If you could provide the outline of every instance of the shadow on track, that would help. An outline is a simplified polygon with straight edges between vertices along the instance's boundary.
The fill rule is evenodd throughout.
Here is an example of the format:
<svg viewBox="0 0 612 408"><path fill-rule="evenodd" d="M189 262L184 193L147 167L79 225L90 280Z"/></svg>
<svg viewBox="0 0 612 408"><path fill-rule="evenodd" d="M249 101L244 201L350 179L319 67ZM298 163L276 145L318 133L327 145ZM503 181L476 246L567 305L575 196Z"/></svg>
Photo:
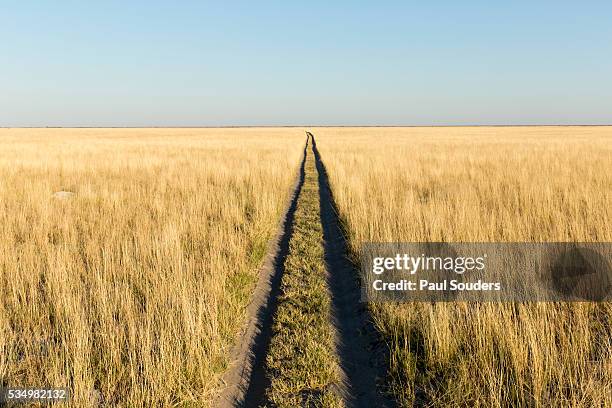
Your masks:
<svg viewBox="0 0 612 408"><path fill-rule="evenodd" d="M340 363L344 376L344 387L343 391L346 407L395 407L396 403L382 392L380 382L384 380L387 372L386 358L380 354L380 341L373 326L366 303L360 301L360 287L357 270L347 257L348 251L346 240L342 230L326 170L316 146L314 136L307 132L311 142L318 172L321 220L324 236L324 250L328 273L328 284L332 298L333 320L337 334L337 349Z"/></svg>

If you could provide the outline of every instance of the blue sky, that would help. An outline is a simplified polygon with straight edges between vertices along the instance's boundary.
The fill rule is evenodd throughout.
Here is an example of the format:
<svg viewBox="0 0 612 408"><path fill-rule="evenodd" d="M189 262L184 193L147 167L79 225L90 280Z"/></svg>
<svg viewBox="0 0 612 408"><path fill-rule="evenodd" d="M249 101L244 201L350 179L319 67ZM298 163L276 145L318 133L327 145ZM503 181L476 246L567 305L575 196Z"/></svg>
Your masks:
<svg viewBox="0 0 612 408"><path fill-rule="evenodd" d="M362 125L568 124L612 124L612 5L608 2L490 2L486 1L330 2L251 2L63 1L0 1L0 126L201 126L224 125Z"/></svg>

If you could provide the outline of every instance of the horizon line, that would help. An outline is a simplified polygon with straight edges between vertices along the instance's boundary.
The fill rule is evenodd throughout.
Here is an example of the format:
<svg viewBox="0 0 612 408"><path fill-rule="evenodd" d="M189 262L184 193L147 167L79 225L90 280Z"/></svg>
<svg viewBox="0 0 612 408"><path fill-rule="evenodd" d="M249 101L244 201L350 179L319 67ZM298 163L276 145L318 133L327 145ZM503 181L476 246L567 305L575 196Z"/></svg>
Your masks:
<svg viewBox="0 0 612 408"><path fill-rule="evenodd" d="M305 128L309 127L326 128L349 128L353 127L358 128L375 128L379 127L392 128L408 128L431 127L611 127L612 123L606 124L568 124L545 123L541 124L455 124L433 125L360 125L318 125L314 124L308 125L196 125L190 126L186 125L168 126L153 126L149 125L135 126L35 126L0 126L0 129L203 129L226 128Z"/></svg>

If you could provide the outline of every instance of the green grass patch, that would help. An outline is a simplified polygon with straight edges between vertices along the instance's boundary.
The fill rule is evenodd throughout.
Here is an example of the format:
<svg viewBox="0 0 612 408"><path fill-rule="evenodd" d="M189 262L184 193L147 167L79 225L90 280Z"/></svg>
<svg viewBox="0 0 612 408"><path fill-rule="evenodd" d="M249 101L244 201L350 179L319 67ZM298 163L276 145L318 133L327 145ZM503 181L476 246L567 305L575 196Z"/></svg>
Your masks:
<svg viewBox="0 0 612 408"><path fill-rule="evenodd" d="M272 383L266 394L270 406L285 407L307 406L318 407L343 407L342 399L337 391L340 378L340 372L336 353L333 328L331 322L331 301L328 287L324 258L323 233L320 219L319 188L313 153L309 147L305 165L305 180L298 200L294 219L293 234L289 243L289 253L285 262L285 269L281 284L281 290L273 326L273 335L267 359L267 369Z"/></svg>

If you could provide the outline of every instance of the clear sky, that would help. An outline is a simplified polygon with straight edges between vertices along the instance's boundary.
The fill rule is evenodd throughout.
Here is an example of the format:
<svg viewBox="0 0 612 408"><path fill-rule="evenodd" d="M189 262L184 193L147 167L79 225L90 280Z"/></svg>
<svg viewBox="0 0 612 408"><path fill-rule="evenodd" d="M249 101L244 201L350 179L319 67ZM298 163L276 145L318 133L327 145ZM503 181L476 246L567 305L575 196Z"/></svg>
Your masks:
<svg viewBox="0 0 612 408"><path fill-rule="evenodd" d="M0 126L183 126L242 125L343 125L562 124L612 124L612 6L610 2L549 1L422 1L404 2L314 1L245 2L165 1L14 1L0 1Z"/></svg>

